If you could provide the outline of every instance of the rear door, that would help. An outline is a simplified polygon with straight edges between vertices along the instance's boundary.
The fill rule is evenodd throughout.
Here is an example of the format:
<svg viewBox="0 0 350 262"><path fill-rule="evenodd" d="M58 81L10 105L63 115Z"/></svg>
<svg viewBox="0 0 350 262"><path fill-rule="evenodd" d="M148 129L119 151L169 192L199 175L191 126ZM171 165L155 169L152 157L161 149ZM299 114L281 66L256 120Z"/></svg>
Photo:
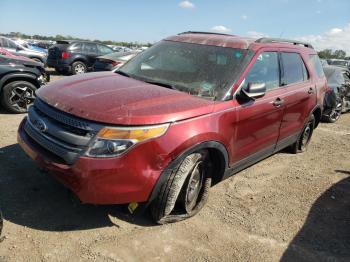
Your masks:
<svg viewBox="0 0 350 262"><path fill-rule="evenodd" d="M95 61L97 56L99 56L97 46L95 43L84 43L83 46L83 52L86 57L87 61L87 66L90 67L92 66Z"/></svg>
<svg viewBox="0 0 350 262"><path fill-rule="evenodd" d="M282 149L293 142L295 142L310 114L316 104L316 88L312 80L308 69L302 55L295 50L281 49L280 55L281 67L281 84L284 88L284 92L280 95L284 105L284 112L280 130L280 134L276 150Z"/></svg>
<svg viewBox="0 0 350 262"><path fill-rule="evenodd" d="M246 166L247 163L254 162L273 153L278 139L281 122L283 115L283 106L280 102L282 89L280 83L280 69L278 55L276 50L263 49L254 56L253 64L245 76L240 88L246 88L249 83L265 83L267 90L266 94L262 97L258 98L254 100L250 99L245 99L243 95L237 95L236 102L238 103L236 113L236 122L232 124L236 125L236 132L232 150L234 153L234 165L238 168L242 166Z"/></svg>

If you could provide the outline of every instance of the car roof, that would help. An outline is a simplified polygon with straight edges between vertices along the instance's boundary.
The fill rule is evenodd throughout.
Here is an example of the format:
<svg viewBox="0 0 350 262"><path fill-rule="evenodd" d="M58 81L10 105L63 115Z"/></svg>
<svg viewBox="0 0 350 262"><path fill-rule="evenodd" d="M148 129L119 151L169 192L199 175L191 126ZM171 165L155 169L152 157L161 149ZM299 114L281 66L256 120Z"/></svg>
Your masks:
<svg viewBox="0 0 350 262"><path fill-rule="evenodd" d="M206 45L210 45L224 47L236 48L245 49L254 49L265 46L272 46L278 48L283 48L281 47L289 48L291 47L301 49L310 53L315 54L317 53L309 43L302 42L295 40L284 39L276 38L258 38L242 37L235 35L207 32L198 32L188 31L177 35L168 37L164 40L171 41L182 42L198 44Z"/></svg>
<svg viewBox="0 0 350 262"><path fill-rule="evenodd" d="M88 43L99 44L103 45L105 44L94 42L95 41L81 40L57 40L56 43L59 44L65 44L80 43Z"/></svg>

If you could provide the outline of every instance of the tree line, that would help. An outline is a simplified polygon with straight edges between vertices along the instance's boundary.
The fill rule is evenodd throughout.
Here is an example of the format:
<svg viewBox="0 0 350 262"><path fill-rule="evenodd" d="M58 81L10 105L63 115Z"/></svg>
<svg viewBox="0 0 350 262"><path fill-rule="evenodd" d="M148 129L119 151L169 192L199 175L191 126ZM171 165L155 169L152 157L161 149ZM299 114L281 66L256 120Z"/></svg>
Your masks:
<svg viewBox="0 0 350 262"><path fill-rule="evenodd" d="M330 49L325 49L317 53L321 59L343 59L350 60L350 56L347 56L346 52L343 50L334 50L334 51Z"/></svg>
<svg viewBox="0 0 350 262"><path fill-rule="evenodd" d="M19 32L11 32L7 34L0 34L1 35L11 38L31 39L49 41L70 40L79 40L92 41L108 45L124 46L128 47L141 46L150 46L153 44L149 43L132 42L120 41L110 41L112 40L103 41L96 39L95 40L80 38L68 35L60 35L60 34L53 36L46 36L40 35L34 34L36 35L30 35Z"/></svg>

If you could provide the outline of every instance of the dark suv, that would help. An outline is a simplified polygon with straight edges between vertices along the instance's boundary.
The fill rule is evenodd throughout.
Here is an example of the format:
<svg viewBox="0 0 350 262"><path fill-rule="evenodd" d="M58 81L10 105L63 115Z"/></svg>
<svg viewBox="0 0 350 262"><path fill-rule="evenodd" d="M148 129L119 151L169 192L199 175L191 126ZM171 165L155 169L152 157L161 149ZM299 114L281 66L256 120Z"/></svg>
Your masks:
<svg viewBox="0 0 350 262"><path fill-rule="evenodd" d="M321 118L326 84L326 80L316 51L308 44L295 41L268 38L254 39L218 34L188 32L167 38L139 54L115 72L90 73L55 81L37 92L38 98L19 128L18 141L27 154L77 194L83 202L98 204L128 204L131 211L150 204L152 216L159 223L173 222L193 216L202 208L208 197L210 187L237 172L287 147L294 153L305 151L311 137Z"/></svg>
<svg viewBox="0 0 350 262"><path fill-rule="evenodd" d="M28 107L34 103L35 95L35 91L41 86L45 84L49 81L49 75L46 74L43 64L24 57L0 55L0 97L1 105L7 110L13 113L23 113L28 111Z"/></svg>
<svg viewBox="0 0 350 262"><path fill-rule="evenodd" d="M95 61L96 57L108 54L114 52L112 49L105 45L93 42L70 40L65 41L57 41L56 44L49 48L48 54L47 65L50 67L54 67L57 72L62 73L70 72L72 74L79 74L87 72L91 68Z"/></svg>

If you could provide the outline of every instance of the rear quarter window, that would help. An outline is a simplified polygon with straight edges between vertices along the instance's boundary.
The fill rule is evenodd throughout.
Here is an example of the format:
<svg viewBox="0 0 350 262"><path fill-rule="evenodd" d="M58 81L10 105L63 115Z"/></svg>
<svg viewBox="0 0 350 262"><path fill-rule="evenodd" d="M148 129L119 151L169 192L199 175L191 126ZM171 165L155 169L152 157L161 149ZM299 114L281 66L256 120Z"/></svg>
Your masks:
<svg viewBox="0 0 350 262"><path fill-rule="evenodd" d="M81 51L82 47L82 44L80 43L74 43L69 46L69 50L74 51Z"/></svg>
<svg viewBox="0 0 350 262"><path fill-rule="evenodd" d="M283 74L282 81L283 85L288 85L290 84L302 82L307 80L308 78L308 73L305 65L299 53L294 53L282 52L281 55L281 59L283 67Z"/></svg>
<svg viewBox="0 0 350 262"><path fill-rule="evenodd" d="M319 77L323 77L325 76L324 73L322 65L320 60L318 56L318 55L315 54L313 55L308 56L310 57L310 63L313 69Z"/></svg>

